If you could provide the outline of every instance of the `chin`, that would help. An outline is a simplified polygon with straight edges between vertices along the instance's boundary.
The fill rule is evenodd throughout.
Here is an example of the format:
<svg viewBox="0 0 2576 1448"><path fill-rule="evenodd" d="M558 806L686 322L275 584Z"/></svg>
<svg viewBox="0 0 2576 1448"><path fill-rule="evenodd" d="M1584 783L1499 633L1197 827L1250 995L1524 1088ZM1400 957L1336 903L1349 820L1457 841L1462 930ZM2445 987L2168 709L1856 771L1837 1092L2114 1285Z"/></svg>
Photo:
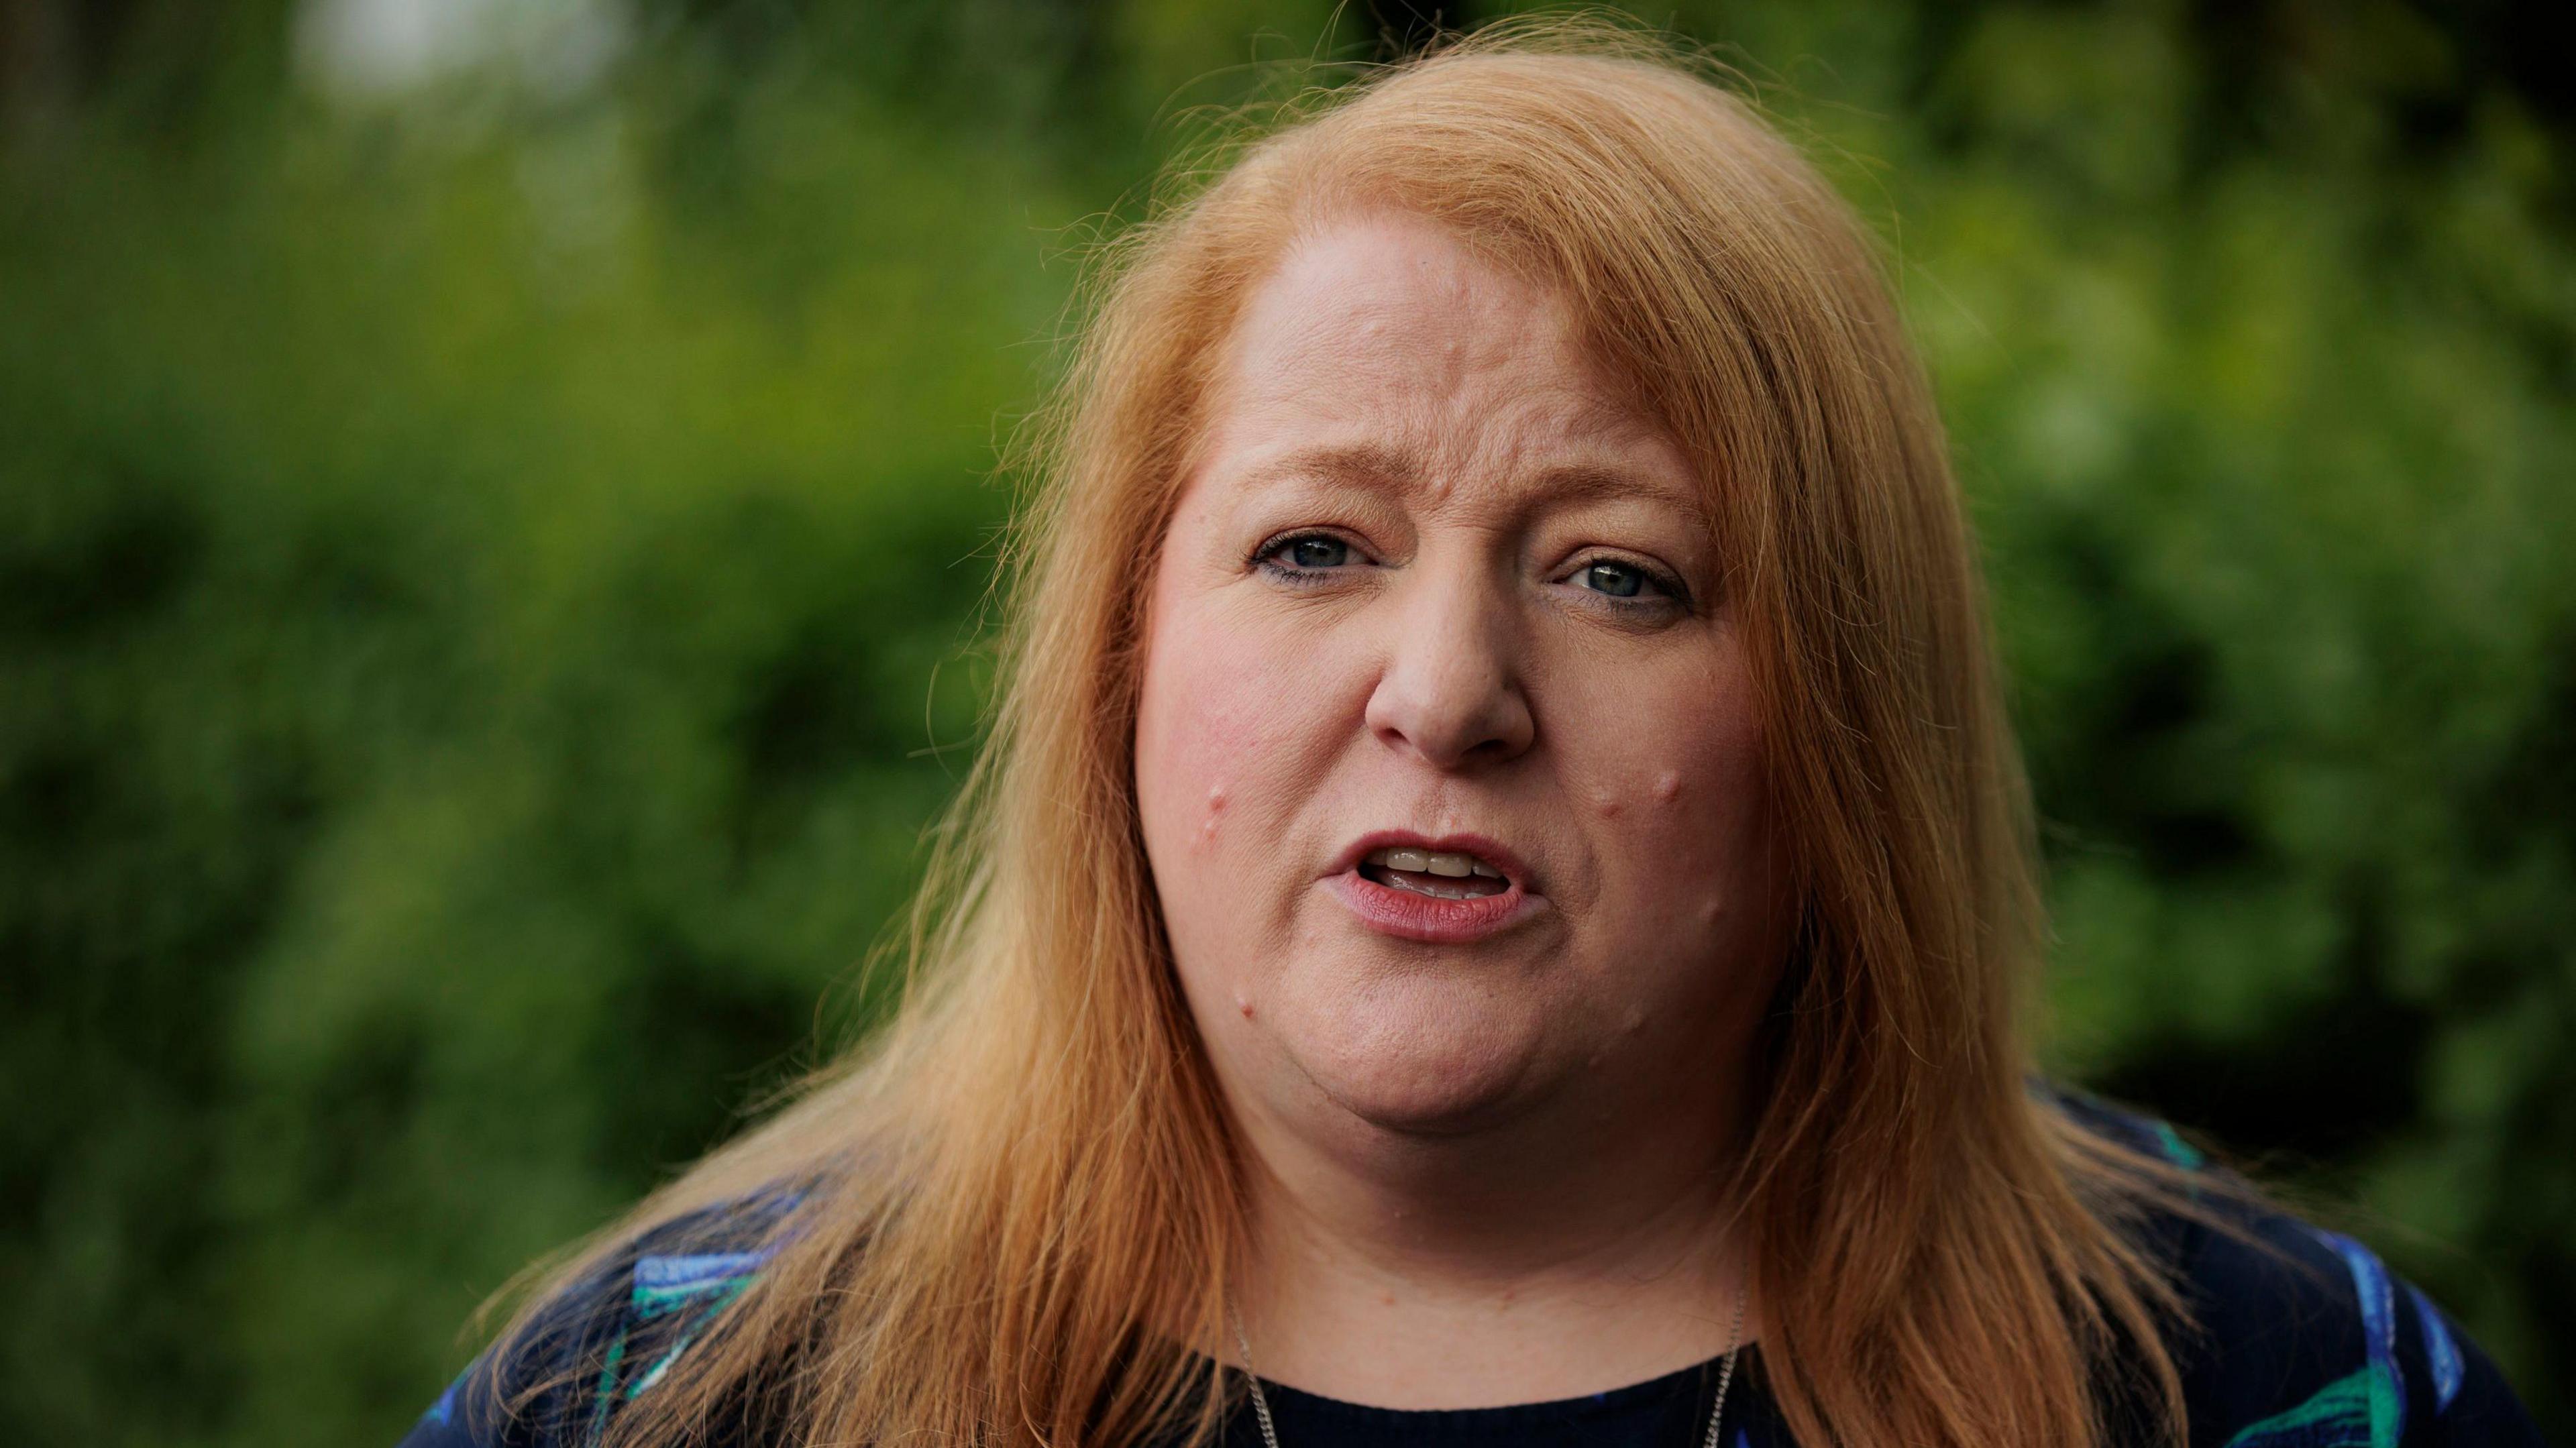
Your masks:
<svg viewBox="0 0 2576 1448"><path fill-rule="evenodd" d="M1410 1134L1452 1134L1471 1131L1509 1116L1532 1092L1545 1052L1538 1011L1513 1009L1481 989L1456 982L1381 984L1320 1017L1305 1046L1289 1045L1307 1075L1330 1098L1361 1121L1380 1130Z"/></svg>

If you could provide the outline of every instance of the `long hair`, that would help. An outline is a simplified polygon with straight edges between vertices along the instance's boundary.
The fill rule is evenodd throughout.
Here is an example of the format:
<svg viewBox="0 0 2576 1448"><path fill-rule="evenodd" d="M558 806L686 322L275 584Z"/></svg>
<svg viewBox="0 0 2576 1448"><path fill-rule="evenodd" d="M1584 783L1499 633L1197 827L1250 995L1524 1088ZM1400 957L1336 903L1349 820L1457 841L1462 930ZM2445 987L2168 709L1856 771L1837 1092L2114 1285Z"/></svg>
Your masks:
<svg viewBox="0 0 2576 1448"><path fill-rule="evenodd" d="M1931 394L1868 232L1810 164L1698 59L1661 38L1595 20L1490 27L1378 74L1249 139L1098 254L1075 356L1027 454L1034 484L1006 548L1007 610L992 731L936 843L904 951L906 994L888 1025L774 1116L654 1195L556 1276L559 1286L645 1227L787 1181L803 1188L758 1282L611 1430L619 1444L690 1442L720 1409L752 1413L790 1443L1129 1444L1156 1433L1211 1434L1229 1388L1207 1365L1248 1229L1236 1146L1168 959L1139 830L1132 774L1145 590L1217 355L1249 291L1294 240L1362 207L1423 215L1496 264L1558 289L1597 352L1686 446L1707 489L1747 646L1803 903L1793 953L1762 1031L1741 1215L1770 1387L1800 1441L1871 1448L2059 1448L2103 1442L2111 1393L2141 1394L2180 1441L2181 1391L2161 1333L2179 1320L2176 1295L2127 1227L2168 1185L2152 1159L2078 1130L2032 1095L2023 1017L2045 936L2028 787L2001 703L1981 584Z"/></svg>

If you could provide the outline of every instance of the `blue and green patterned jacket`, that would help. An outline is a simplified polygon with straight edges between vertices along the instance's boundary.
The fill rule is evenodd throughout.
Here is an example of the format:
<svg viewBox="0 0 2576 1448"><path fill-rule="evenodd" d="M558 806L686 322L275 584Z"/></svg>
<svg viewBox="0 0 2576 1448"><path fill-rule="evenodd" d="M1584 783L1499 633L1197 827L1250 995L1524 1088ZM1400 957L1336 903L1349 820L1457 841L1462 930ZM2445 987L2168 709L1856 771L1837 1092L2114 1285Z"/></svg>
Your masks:
<svg viewBox="0 0 2576 1448"><path fill-rule="evenodd" d="M2176 1268L2200 1330L2171 1344L2183 1373L2192 1448L2539 1448L2538 1433L2492 1363L2434 1304L2359 1242L2271 1209L2227 1206L2270 1251L2181 1217L2158 1217L2146 1229ZM507 1354L486 1353L425 1415L400 1448L586 1448L625 1404L645 1394L760 1272L764 1253L741 1245L764 1237L793 1197L775 1195L657 1227L550 1305ZM1281 1445L1382 1448L1450 1440L1488 1445L1678 1445L1702 1443L1713 1374L1708 1364L1584 1399L1469 1410L1399 1411L1342 1403L1275 1384L1265 1386ZM1763 1385L1758 1342L1748 1349L1727 1404L1724 1440L1731 1448L1796 1448ZM2194 1170L2210 1169L2169 1127L2061 1095L2079 1117ZM718 1448L768 1448L778 1440L743 1422L719 1425ZM1226 1448L1259 1448L1263 1441L1248 1405L1227 1425ZM518 1386L555 1383L512 1419L492 1408ZM2122 1423L2114 1440L2149 1441L2138 1423Z"/></svg>

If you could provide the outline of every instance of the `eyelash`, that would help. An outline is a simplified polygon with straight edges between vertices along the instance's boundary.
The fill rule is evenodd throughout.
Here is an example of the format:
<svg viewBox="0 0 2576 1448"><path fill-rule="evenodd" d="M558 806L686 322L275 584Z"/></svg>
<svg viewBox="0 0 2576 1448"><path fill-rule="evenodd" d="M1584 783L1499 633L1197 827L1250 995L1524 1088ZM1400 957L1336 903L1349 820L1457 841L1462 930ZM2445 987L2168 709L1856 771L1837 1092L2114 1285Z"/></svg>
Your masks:
<svg viewBox="0 0 2576 1448"><path fill-rule="evenodd" d="M1630 611L1652 610L1662 605L1675 605L1687 610L1692 606L1686 590L1670 573L1615 554L1596 554L1581 561L1566 576L1577 576L1604 563L1637 571L1661 596L1628 598L1589 588L1582 590L1596 595L1607 605ZM1360 555L1361 550L1347 538L1331 531L1308 528L1274 535L1258 546L1250 561L1274 577L1300 586L1324 582L1336 568L1302 568L1273 561L1276 555L1294 544L1309 541L1329 541Z"/></svg>
<svg viewBox="0 0 2576 1448"><path fill-rule="evenodd" d="M1277 578L1301 584L1320 583L1335 569L1303 568L1274 561L1275 555L1296 544L1309 541L1325 541L1342 545L1356 555L1362 551L1347 538L1327 530L1308 528L1275 535L1261 543L1250 560Z"/></svg>

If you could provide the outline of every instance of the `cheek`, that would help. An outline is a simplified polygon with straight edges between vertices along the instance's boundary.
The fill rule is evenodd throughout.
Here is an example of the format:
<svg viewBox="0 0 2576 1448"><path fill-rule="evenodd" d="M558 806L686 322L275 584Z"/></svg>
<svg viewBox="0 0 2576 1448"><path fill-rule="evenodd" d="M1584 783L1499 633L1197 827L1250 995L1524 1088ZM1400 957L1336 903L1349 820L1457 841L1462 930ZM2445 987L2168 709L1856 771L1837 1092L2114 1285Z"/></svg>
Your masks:
<svg viewBox="0 0 2576 1448"><path fill-rule="evenodd" d="M1771 820L1765 781L1762 728L1741 669L1730 658L1714 668L1692 671L1666 688L1632 691L1619 709L1604 709L1580 726L1593 741L1574 803L1587 816L1587 832L1602 843L1605 893L1619 898L1625 918L1652 930L1704 930L1753 907L1769 888Z"/></svg>
<svg viewBox="0 0 2576 1448"><path fill-rule="evenodd" d="M1227 855L1246 834L1272 828L1303 793L1298 786L1313 750L1314 708L1291 671L1278 666L1278 642L1201 600L1158 598L1158 620L1145 662L1136 735L1138 797L1146 841L1169 905L1175 889Z"/></svg>
<svg viewBox="0 0 2576 1448"><path fill-rule="evenodd" d="M1218 845L1230 816L1240 817L1247 768L1257 767L1266 730L1258 700L1239 679L1207 666L1204 659L1183 655L1149 663L1138 729L1138 791L1147 843L1159 867L1177 863L1183 856L1208 853Z"/></svg>

